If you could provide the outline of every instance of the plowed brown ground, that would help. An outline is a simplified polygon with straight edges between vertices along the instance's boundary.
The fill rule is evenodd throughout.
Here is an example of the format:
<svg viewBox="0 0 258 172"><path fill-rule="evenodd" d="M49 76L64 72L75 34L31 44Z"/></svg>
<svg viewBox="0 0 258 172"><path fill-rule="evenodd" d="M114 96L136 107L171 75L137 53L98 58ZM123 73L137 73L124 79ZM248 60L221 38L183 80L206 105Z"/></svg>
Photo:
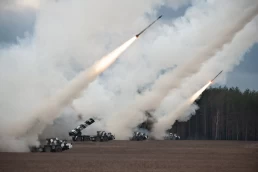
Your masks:
<svg viewBox="0 0 258 172"><path fill-rule="evenodd" d="M130 141L112 141L107 143L95 143L91 142L75 143L73 144L74 148L70 150L60 153L0 153L0 171L13 172L30 172L34 171L39 172L72 172L87 171L98 172L102 171L117 172L189 172L258 172L258 142L245 142L223 141L144 141L140 142Z"/></svg>

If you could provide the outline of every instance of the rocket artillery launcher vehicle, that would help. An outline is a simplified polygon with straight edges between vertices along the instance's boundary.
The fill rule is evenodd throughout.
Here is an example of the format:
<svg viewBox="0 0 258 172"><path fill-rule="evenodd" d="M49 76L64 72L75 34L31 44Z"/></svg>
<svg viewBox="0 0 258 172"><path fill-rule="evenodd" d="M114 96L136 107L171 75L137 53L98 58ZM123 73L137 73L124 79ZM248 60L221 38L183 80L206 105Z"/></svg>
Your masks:
<svg viewBox="0 0 258 172"><path fill-rule="evenodd" d="M97 141L101 142L105 141L114 140L115 138L115 136L114 135L110 133L106 133L105 131L97 131L97 135L93 136L91 136L91 140L93 141Z"/></svg>
<svg viewBox="0 0 258 172"><path fill-rule="evenodd" d="M179 136L176 134L171 133L167 133L167 134L164 138L164 140L180 140L180 136Z"/></svg>
<svg viewBox="0 0 258 172"><path fill-rule="evenodd" d="M86 135L82 135L82 130L83 130L96 121L92 118L89 118L91 119L85 121L84 124L82 124L77 127L69 132L69 136L72 136L72 140L75 141L89 141L91 140L90 136Z"/></svg>
<svg viewBox="0 0 258 172"><path fill-rule="evenodd" d="M72 140L75 141L105 141L114 140L115 138L115 136L111 133L110 132L108 133L104 131L97 131L97 134L95 135L82 135L82 131L90 125L94 123L96 121L92 118L90 118L90 119L84 122L84 124L82 124L77 127L69 132L69 136L72 136Z"/></svg>
<svg viewBox="0 0 258 172"><path fill-rule="evenodd" d="M60 140L57 138L49 138L47 139L46 140L46 144L38 146L39 147L32 147L30 148L31 152L61 152L72 148L72 144L67 142L66 140Z"/></svg>
<svg viewBox="0 0 258 172"><path fill-rule="evenodd" d="M146 133L138 132L134 132L133 135L134 136L129 139L132 141L140 141L147 140L148 139L148 135L144 134Z"/></svg>

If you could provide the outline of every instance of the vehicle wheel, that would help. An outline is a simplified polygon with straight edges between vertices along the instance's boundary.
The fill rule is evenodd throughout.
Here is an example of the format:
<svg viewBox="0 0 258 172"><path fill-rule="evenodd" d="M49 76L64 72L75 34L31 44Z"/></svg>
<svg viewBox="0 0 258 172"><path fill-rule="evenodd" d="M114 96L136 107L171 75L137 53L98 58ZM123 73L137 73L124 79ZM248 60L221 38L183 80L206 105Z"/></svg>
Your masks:
<svg viewBox="0 0 258 172"><path fill-rule="evenodd" d="M37 152L37 148L35 147L31 147L30 150L32 152Z"/></svg>
<svg viewBox="0 0 258 172"><path fill-rule="evenodd" d="M74 137L74 141L81 141L82 139L82 137L78 136L76 137Z"/></svg>
<svg viewBox="0 0 258 172"><path fill-rule="evenodd" d="M96 140L98 142L102 141L101 140L100 137L97 137Z"/></svg>
<svg viewBox="0 0 258 172"><path fill-rule="evenodd" d="M56 146L55 148L55 152L62 152L62 147L60 146Z"/></svg>
<svg viewBox="0 0 258 172"><path fill-rule="evenodd" d="M48 147L44 147L44 152L51 152L51 147L47 146Z"/></svg>
<svg viewBox="0 0 258 172"><path fill-rule="evenodd" d="M104 137L103 140L104 142L105 140L105 142L109 140L108 137Z"/></svg>

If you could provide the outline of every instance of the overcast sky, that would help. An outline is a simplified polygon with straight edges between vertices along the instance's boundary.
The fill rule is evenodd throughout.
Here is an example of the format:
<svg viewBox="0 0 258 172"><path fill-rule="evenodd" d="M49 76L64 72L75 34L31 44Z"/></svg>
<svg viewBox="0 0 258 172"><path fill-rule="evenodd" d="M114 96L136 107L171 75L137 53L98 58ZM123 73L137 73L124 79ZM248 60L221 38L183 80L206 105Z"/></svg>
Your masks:
<svg viewBox="0 0 258 172"><path fill-rule="evenodd" d="M2 46L17 42L17 37L24 37L25 32L33 33L33 27L35 23L36 16L35 11L31 8L19 8L21 9L15 8L5 8L3 1L1 0L0 5L0 43ZM247 88L251 89L258 90L258 57L257 59L258 53L258 45L256 44L245 56L244 61L242 61L240 65L235 68L229 75L227 82L227 86L239 87L242 91ZM162 7L158 13L163 14L163 20L170 20L177 17L184 15L186 7L181 8L176 11L170 8ZM7 2L12 2L10 1L4 1Z"/></svg>

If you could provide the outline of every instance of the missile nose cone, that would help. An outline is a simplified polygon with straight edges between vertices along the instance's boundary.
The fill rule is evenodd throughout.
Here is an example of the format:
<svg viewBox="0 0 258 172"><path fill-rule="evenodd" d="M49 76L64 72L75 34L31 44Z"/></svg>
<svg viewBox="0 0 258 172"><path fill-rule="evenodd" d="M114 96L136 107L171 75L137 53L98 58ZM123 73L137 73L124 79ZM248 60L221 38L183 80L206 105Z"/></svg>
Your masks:
<svg viewBox="0 0 258 172"><path fill-rule="evenodd" d="M157 18L159 19L163 16L161 15Z"/></svg>

